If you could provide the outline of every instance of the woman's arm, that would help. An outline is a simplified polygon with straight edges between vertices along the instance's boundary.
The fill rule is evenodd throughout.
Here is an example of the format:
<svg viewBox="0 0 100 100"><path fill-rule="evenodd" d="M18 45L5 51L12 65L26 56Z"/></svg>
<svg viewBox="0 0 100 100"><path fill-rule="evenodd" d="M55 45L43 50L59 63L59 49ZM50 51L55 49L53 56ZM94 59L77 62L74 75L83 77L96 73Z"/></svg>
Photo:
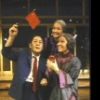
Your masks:
<svg viewBox="0 0 100 100"><path fill-rule="evenodd" d="M76 57L74 57L71 61L69 65L64 68L66 69L65 70L65 71L60 70L59 75L59 79L60 87L62 88L66 87L70 85L73 85L74 80L77 78L78 78L79 72L80 72L81 64L80 60ZM66 67L68 68L67 70Z"/></svg>
<svg viewBox="0 0 100 100"><path fill-rule="evenodd" d="M67 64L64 71L60 69L59 68L57 64L58 63L53 63L49 60L47 60L47 67L50 68L52 69L50 70L52 70L58 75L59 79L60 88L63 88L68 86L69 85L73 85L73 81L78 77L80 71L81 65L81 64L80 60L76 57L73 57L75 58L71 58L73 59L71 60L69 65ZM67 66L68 69L66 69Z"/></svg>

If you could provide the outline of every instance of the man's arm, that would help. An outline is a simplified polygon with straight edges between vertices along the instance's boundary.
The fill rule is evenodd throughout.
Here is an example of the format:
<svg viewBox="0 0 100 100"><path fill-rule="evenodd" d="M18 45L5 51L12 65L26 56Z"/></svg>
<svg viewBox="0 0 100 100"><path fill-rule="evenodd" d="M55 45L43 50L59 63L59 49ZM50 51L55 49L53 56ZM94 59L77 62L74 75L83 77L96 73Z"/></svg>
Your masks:
<svg viewBox="0 0 100 100"><path fill-rule="evenodd" d="M19 53L20 52L16 52L12 50L12 46L13 42L14 41L16 36L17 36L18 32L18 24L14 24L9 30L9 35L8 39L5 44L1 52L2 52L2 55L10 60L14 61L18 61L17 60Z"/></svg>
<svg viewBox="0 0 100 100"><path fill-rule="evenodd" d="M4 47L8 47L12 45L14 40L18 33L18 24L17 23L13 25L9 30L9 36L7 41L4 46Z"/></svg>

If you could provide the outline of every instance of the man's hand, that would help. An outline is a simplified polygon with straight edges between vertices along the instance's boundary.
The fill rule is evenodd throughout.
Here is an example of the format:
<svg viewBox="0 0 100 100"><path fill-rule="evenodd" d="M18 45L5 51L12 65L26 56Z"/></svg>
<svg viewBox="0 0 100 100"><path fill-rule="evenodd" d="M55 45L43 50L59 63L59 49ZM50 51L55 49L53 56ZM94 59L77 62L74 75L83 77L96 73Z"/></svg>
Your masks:
<svg viewBox="0 0 100 100"><path fill-rule="evenodd" d="M7 42L5 43L5 47L8 47L12 45L14 40L18 33L18 23L14 24L9 30L9 36Z"/></svg>
<svg viewBox="0 0 100 100"><path fill-rule="evenodd" d="M40 83L42 86L46 86L48 83L46 78L43 78Z"/></svg>
<svg viewBox="0 0 100 100"><path fill-rule="evenodd" d="M17 36L18 32L18 23L14 24L9 30L9 37L13 37L13 38Z"/></svg>

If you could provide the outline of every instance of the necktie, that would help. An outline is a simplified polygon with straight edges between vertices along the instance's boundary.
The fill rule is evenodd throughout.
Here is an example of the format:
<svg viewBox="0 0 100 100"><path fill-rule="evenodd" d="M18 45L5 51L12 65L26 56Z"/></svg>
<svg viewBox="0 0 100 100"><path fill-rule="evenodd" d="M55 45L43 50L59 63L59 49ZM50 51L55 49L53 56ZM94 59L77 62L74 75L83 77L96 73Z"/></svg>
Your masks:
<svg viewBox="0 0 100 100"><path fill-rule="evenodd" d="M34 57L33 68L33 80L34 78L33 83L32 89L35 93L37 89L36 83L37 85L37 61L36 57Z"/></svg>

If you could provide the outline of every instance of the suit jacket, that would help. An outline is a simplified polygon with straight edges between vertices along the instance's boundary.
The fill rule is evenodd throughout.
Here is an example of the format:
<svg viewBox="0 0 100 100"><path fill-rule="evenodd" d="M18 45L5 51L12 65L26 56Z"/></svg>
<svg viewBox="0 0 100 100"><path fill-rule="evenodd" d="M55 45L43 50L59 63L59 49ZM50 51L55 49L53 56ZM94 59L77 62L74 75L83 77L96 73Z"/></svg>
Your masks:
<svg viewBox="0 0 100 100"><path fill-rule="evenodd" d="M31 67L31 52L21 49L21 50L17 52L18 51L14 51L13 52L12 47L4 47L2 50L2 55L10 60L17 62L17 65L16 65L14 74L12 82L10 87L9 94L10 96L16 99L20 100L22 96L22 86L26 79L29 74ZM38 77L37 81L38 80L37 84L37 88L40 95L41 95L43 88L44 87L40 86L40 83L41 79L45 77L46 64L46 60L40 56L38 71Z"/></svg>

